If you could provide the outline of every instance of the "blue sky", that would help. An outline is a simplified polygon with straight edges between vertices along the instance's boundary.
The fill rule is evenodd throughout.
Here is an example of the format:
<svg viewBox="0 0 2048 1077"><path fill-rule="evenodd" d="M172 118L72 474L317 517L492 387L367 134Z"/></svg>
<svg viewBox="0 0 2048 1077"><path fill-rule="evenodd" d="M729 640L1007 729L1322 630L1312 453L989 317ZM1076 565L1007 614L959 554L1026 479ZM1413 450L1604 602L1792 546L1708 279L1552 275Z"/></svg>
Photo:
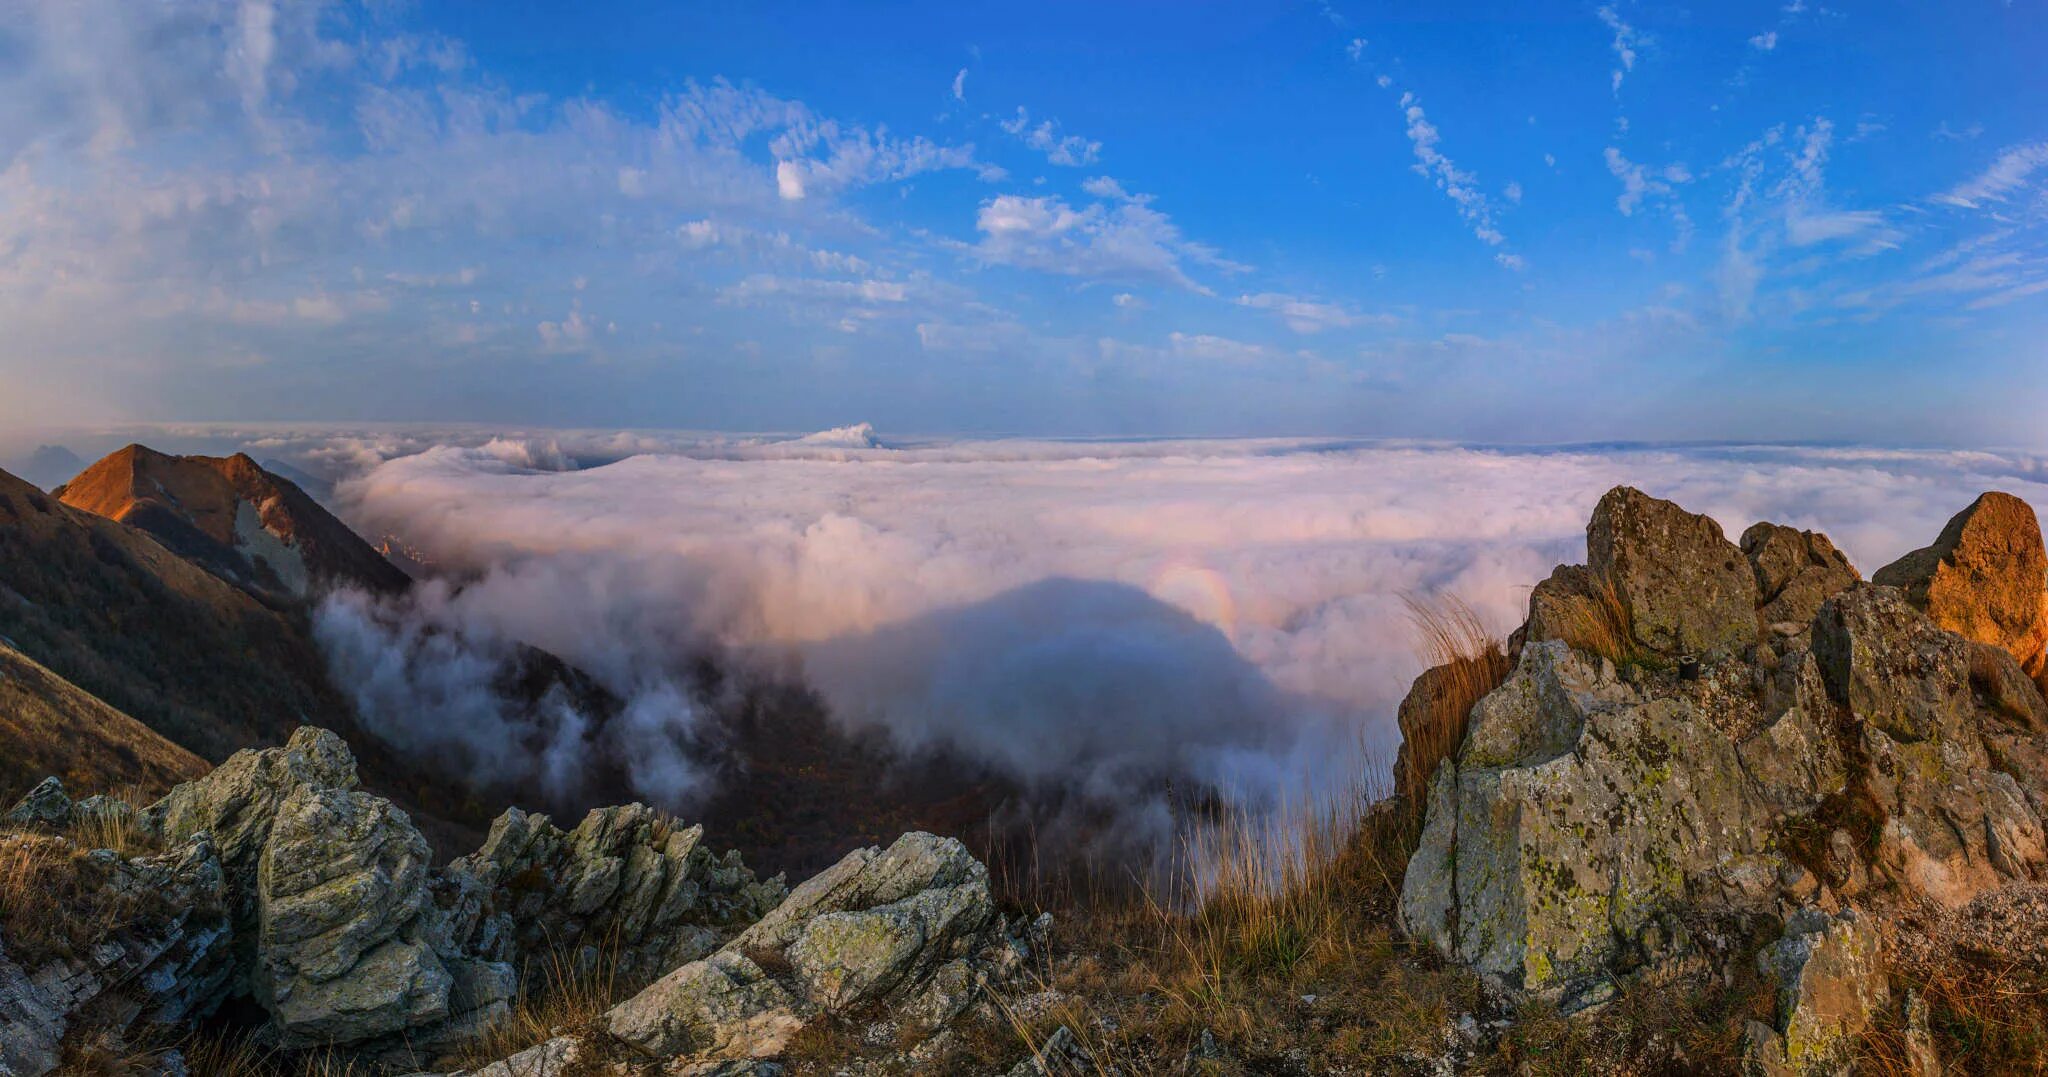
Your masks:
<svg viewBox="0 0 2048 1077"><path fill-rule="evenodd" d="M1354 434L1512 441L1769 438L2044 446L2048 370L2048 13L2037 0L1912 4L1104 4L507 4L0 3L0 423L136 420L417 420L797 430L871 421L885 432L1084 434Z"/></svg>

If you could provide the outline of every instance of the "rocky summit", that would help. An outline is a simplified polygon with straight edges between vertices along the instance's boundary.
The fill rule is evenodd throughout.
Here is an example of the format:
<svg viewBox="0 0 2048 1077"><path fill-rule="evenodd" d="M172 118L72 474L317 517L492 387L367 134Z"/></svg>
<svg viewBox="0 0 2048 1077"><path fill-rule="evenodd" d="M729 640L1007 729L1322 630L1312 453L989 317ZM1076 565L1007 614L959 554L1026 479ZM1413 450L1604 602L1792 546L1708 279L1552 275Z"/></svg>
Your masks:
<svg viewBox="0 0 2048 1077"><path fill-rule="evenodd" d="M1015 975L1045 938L1045 927L998 916L984 867L956 840L913 832L885 849L861 849L793 891L749 871L736 852L713 856L702 833L638 804L591 811L572 831L513 808L496 821L482 849L437 869L429 846L403 809L360 788L350 749L330 732L305 726L282 747L245 751L139 810L101 796L74 803L56 778L41 783L7 814L0 865L20 865L10 880L55 891L40 900L9 892L0 952L0 1076L28 1077L59 1072L78 1042L161 1042L164 1029L202 1021L237 1005L260 1015L257 1041L281 1050L323 1048L392 1073L426 1064L506 1021L528 975L565 965L645 987L605 1013L600 1026L544 1041L480 1073L557 1073L575 1058L729 1064L774 1058L807 1026L832 1014L885 1010L928 1036ZM31 936L17 925L27 915L59 920ZM88 847L109 834L121 848Z"/></svg>
<svg viewBox="0 0 2048 1077"><path fill-rule="evenodd" d="M1529 622L1514 637L1511 673L1471 709L1468 735L1428 780L1422 835L1401 882L1400 915L1409 933L1512 995L1543 999L1570 1013L1600 1006L1629 984L1684 964L1723 968L1749 961L1778 988L1778 1007L1746 1031L1746 1063L1760 1074L1846 1073L1860 1037L1877 1022L1908 1022L1885 971L1909 918L2002 906L2048 877L2048 730L2034 673L2043 663L2044 548L2032 510L2016 498L1989 493L1955 518L1935 542L1864 580L1825 536L1760 522L1732 544L1713 521L1627 488L1603 497L1588 528L1589 565L1560 567L1532 596Z"/></svg>

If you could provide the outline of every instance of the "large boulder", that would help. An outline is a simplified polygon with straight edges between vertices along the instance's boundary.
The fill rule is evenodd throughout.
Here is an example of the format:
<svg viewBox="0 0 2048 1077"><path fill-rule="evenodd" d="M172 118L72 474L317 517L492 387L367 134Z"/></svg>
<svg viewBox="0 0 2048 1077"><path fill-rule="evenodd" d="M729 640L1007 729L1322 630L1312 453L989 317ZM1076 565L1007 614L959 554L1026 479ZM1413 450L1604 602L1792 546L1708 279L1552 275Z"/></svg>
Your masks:
<svg viewBox="0 0 2048 1077"><path fill-rule="evenodd" d="M885 849L861 849L793 890L780 906L714 954L675 971L605 1015L610 1034L653 1057L686 1056L697 1063L773 1057L802 1029L821 1016L887 1005L943 1021L972 1003L982 978L1005 971L1021 959L1024 942L1004 931L990 895L986 870L957 840L912 832Z"/></svg>
<svg viewBox="0 0 2048 1077"><path fill-rule="evenodd" d="M1972 648L1962 637L1936 627L1894 588L1867 584L1855 587L1825 604L1814 625L1814 644L1831 692L1855 718L1861 771L1853 777L1876 811L1877 834L1864 836L1873 847L1875 866L1904 890L1953 908L2004 882L2038 873L2048 853L2041 816L2012 770L2035 782L2045 776L2008 759L2005 770L1994 768L1985 741L1999 719L1980 711L1971 678Z"/></svg>
<svg viewBox="0 0 2048 1077"><path fill-rule="evenodd" d="M1780 624L1807 625L1825 601L1861 580L1860 575L1847 558L1825 535L1761 521L1743 532L1740 545L1751 566L1759 591L1758 620L1766 627Z"/></svg>
<svg viewBox="0 0 2048 1077"><path fill-rule="evenodd" d="M300 788L282 802L260 859L257 879L258 963L253 980L256 999L271 1013L284 1045L294 1047L357 1043L437 1023L448 1016L452 977L424 933L430 848L405 813L380 798L352 790Z"/></svg>
<svg viewBox="0 0 2048 1077"><path fill-rule="evenodd" d="M1573 1006L1601 998L1626 968L1683 946L1683 921L1691 914L1767 914L1789 900L1800 873L1773 840L1780 813L1787 807L1809 809L1841 782L1840 761L1823 747L1827 702L1814 679L1781 713L1745 716L1723 728L1710 719L1704 700L1671 683L1648 689L1624 683L1610 664L1552 640L1526 646L1510 679L1476 706L1466 745L1433 782L1423 836L1404 877L1400 912L1409 931L1509 987L1535 992Z"/></svg>
<svg viewBox="0 0 2048 1077"><path fill-rule="evenodd" d="M1987 492L1949 521L1933 544L1912 552L1875 572L1873 582L1900 588L1913 605L1928 614L1939 626L1971 640L2006 649L2033 678L2048 675L2048 555L2036 514L2026 502L2006 493Z"/></svg>
<svg viewBox="0 0 2048 1077"><path fill-rule="evenodd" d="M1588 526L1588 568L1593 577L1611 583L1626 606L1636 642L1664 655L1736 653L1756 639L1759 596L1756 576L1742 550L1727 540L1716 521L1629 487L1619 487L1602 496Z"/></svg>
<svg viewBox="0 0 2048 1077"><path fill-rule="evenodd" d="M550 951L570 951L580 962L604 961L620 983L643 983L711 952L776 906L788 893L780 879L758 880L733 851L717 857L704 847L702 826L683 826L644 805L594 809L570 832L553 826L548 817L511 809L495 821L480 851L452 862L435 885L452 944L484 959L515 964Z"/></svg>
<svg viewBox="0 0 2048 1077"><path fill-rule="evenodd" d="M1589 529L1589 568L1561 568L1536 589L1513 674L1474 707L1465 741L1430 780L1421 837L1404 878L1399 911L1408 931L1499 984L1575 1007L1595 1002L1637 969L1683 951L1740 952L1734 941L1803 909L1956 908L1994 890L2048 874L2048 703L2009 650L1946 631L1897 588L1862 582L1825 537L1766 524L1748 530L1740 552L1706 519L1623 488L1604 498ZM1721 653L1698 669L1635 662L1618 671L1606 656L1580 651L1585 607L1608 585L1622 592L1636 646ZM1780 1063L1803 1052L1800 1028L1783 1019L1771 1031ZM1772 629L1770 646L1748 646L1764 623ZM1803 928L1787 948L1819 945Z"/></svg>
<svg viewBox="0 0 2048 1077"><path fill-rule="evenodd" d="M170 841L205 834L219 851L236 952L236 975L228 993L251 996L270 1015L276 1040L286 1046L408 1044L427 1046L446 1042L505 1012L517 985L510 965L465 952L449 938L439 915L429 915L430 848L407 814L384 799L359 791L355 762L345 743L328 731L304 726L279 748L241 751L203 778L180 785L141 813L140 825Z"/></svg>
<svg viewBox="0 0 2048 1077"><path fill-rule="evenodd" d="M142 813L145 825L168 841L177 842L202 831L210 835L235 888L253 903L255 868L282 803L299 789L355 789L358 783L355 762L345 743L332 732L309 726L296 729L282 748L240 750L204 777L177 786Z"/></svg>

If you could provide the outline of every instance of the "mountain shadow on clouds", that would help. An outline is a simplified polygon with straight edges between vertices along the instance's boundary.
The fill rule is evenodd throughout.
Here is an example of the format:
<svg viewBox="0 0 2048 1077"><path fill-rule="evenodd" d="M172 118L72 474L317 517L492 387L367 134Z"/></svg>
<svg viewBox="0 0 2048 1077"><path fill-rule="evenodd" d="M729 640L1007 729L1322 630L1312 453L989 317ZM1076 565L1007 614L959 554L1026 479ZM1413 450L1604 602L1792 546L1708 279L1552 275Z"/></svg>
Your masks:
<svg viewBox="0 0 2048 1077"><path fill-rule="evenodd" d="M979 761L1031 787L1066 786L1093 798L1132 802L1166 782L1181 782L1234 797L1257 798L1275 792L1285 761L1336 724L1328 707L1280 689L1216 628L1134 586L1108 581L1052 577L970 604L943 609L860 636L831 640L806 650L805 673L846 725L887 729L905 750L939 750Z"/></svg>

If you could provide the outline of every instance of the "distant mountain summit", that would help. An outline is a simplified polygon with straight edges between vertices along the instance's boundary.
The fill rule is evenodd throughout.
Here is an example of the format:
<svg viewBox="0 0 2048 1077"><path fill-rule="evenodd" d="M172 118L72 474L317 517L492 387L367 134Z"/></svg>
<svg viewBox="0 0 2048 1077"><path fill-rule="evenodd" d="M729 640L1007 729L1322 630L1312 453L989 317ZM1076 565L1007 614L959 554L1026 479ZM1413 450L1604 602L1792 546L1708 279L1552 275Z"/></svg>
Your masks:
<svg viewBox="0 0 2048 1077"><path fill-rule="evenodd" d="M20 476L36 486L46 489L56 486L78 473L85 465L85 461L65 446L54 444L39 445L21 465Z"/></svg>
<svg viewBox="0 0 2048 1077"><path fill-rule="evenodd" d="M326 586L353 586L384 595L405 589L410 578L290 480L264 469L244 453L228 457L172 456L133 443L95 463L54 492L66 505L137 527L169 548L230 582L263 595L298 599Z"/></svg>

